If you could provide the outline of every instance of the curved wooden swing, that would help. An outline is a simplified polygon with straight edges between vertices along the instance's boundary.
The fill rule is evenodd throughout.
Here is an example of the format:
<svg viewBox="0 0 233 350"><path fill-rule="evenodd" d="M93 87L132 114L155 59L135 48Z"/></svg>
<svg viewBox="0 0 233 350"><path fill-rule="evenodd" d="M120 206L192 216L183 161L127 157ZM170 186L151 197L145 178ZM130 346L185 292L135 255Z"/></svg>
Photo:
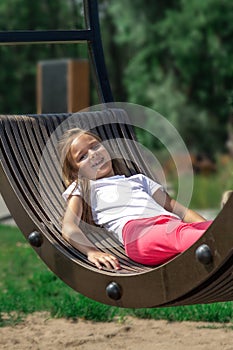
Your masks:
<svg viewBox="0 0 233 350"><path fill-rule="evenodd" d="M62 183L57 152L57 142L61 134L67 127L78 126L94 130L104 139L117 140L113 144L114 150L124 156L126 151L129 159L134 161L127 164L130 171L141 171L150 176L150 171L144 162L136 143L132 146L135 137L125 111L111 108L95 112L80 112L72 116L68 114L48 115L8 116L4 115L0 117L1 154L0 185L2 195L18 226L40 257L56 275L78 292L105 304L136 308L147 307L156 307L233 300L233 235L232 230L233 218L232 214L233 202L232 196L204 236L189 249L166 264L155 268L143 266L128 259L119 243L109 236L102 230L87 232L89 238L101 249L109 251L118 256L123 269L119 271L99 270L87 261L86 257L69 245L61 236L61 219L64 209L64 203L61 196L64 187ZM111 91L105 80L102 85L98 78L102 99L105 103L111 101ZM20 42L33 41L32 33L24 33L25 39L18 38ZM96 1L85 1L86 9L90 9ZM4 42L4 33L0 33L0 40ZM104 61L101 61L102 70L105 70ZM93 45L90 36L89 40L89 46ZM96 68L96 58L93 63ZM104 92L106 87L109 92ZM96 16L97 7L94 12Z"/></svg>

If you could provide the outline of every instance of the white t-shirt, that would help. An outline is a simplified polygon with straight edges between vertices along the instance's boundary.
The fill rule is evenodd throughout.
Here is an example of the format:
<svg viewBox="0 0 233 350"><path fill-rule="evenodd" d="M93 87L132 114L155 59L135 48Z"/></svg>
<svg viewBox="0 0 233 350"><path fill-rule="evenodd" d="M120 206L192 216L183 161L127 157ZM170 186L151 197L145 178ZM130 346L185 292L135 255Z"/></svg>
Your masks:
<svg viewBox="0 0 233 350"><path fill-rule="evenodd" d="M130 220L134 219L145 218L163 215L177 216L167 211L154 200L151 196L159 189L163 189L161 185L142 174L137 174L129 177L122 175L116 175L111 177L103 178L94 181L90 180L91 190L91 197L89 205L91 205L94 222L98 225L102 226L113 233L117 237L119 241L123 243L122 234L122 230L125 224ZM63 198L67 200L70 194L74 195L82 196L81 190L79 187L74 190L76 183L72 183L63 194Z"/></svg>

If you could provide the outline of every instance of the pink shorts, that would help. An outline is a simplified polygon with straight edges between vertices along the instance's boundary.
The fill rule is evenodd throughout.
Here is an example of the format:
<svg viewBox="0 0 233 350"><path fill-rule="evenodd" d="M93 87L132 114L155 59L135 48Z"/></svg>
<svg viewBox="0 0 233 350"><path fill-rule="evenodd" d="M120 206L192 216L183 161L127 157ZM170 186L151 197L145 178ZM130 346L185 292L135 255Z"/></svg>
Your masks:
<svg viewBox="0 0 233 350"><path fill-rule="evenodd" d="M158 265L166 262L170 259L189 248L192 245L203 235L212 222L210 221L190 223L186 223L179 219L171 216L158 216L156 217L139 219L128 221L123 228L123 238L125 250L129 258L139 263L147 265Z"/></svg>

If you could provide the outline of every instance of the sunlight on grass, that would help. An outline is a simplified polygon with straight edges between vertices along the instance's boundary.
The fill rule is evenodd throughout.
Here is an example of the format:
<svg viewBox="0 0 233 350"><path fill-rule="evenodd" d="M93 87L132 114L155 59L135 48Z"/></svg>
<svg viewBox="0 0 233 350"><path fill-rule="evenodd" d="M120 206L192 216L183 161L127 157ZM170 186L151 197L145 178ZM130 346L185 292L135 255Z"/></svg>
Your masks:
<svg viewBox="0 0 233 350"><path fill-rule="evenodd" d="M194 179L193 189L191 201L190 208L195 209L202 209L210 208L219 209L223 192L227 190L233 189L233 160L229 160L225 163L221 160L217 160L217 172L208 175L200 174L195 174ZM175 193L177 192L177 178L176 174L169 174L169 180L171 183ZM188 179L184 177L182 180L183 181L182 186L186 187L185 180L188 184Z"/></svg>

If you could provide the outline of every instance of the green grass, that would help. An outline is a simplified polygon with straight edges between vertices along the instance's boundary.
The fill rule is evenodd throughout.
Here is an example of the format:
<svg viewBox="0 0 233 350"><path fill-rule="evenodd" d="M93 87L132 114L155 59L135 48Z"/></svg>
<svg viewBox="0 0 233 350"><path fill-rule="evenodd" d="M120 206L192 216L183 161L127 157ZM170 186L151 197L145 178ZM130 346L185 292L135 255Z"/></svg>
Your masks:
<svg viewBox="0 0 233 350"><path fill-rule="evenodd" d="M195 175L193 179L193 189L191 193L191 201L189 205L186 203L184 204L193 209L211 209L209 208L215 209L220 208L220 204L222 195L225 190L225 185L223 187L217 174L213 174L209 176ZM189 179L185 177L182 178L182 183L179 184L179 186L185 186L187 193L189 193L188 183L189 185ZM176 194L178 185L175 179L172 183L172 187Z"/></svg>
<svg viewBox="0 0 233 350"><path fill-rule="evenodd" d="M223 192L227 190L233 189L233 160L228 160L225 165L219 158L217 161L217 172L207 175L199 174L195 174L193 178L193 185L192 196L191 201L189 207L193 209L201 209L212 208L216 209L220 208L220 204ZM171 183L175 193L177 193L178 182L177 179L177 173L171 174L169 179ZM188 192L190 190L188 187L189 182L189 178L183 175L182 182L178 185L183 187L182 189L186 188Z"/></svg>
<svg viewBox="0 0 233 350"><path fill-rule="evenodd" d="M220 322L224 323L233 321L233 303L229 302L206 305L200 305L176 307L151 309L123 309L109 306L93 301L74 291L48 270L47 266L42 262L17 228L5 226L0 226L0 326L13 325L24 319L25 315L38 311L46 311L50 313L51 317L62 317L74 319L80 318L89 320L109 322L115 320L122 322L127 315L141 318L158 319L165 319L169 321L186 321L184 320L215 322Z"/></svg>

